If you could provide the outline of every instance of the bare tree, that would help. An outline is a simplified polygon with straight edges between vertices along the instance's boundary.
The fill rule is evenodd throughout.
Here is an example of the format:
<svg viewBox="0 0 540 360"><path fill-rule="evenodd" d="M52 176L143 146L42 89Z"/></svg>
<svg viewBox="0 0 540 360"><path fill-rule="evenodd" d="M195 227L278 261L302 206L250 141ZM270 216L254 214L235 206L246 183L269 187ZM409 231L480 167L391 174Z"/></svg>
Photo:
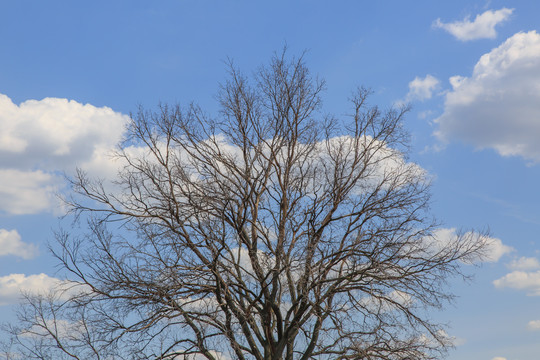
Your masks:
<svg viewBox="0 0 540 360"><path fill-rule="evenodd" d="M445 287L450 276L464 276L462 265L480 257L485 246L485 236L469 233L444 242L432 236L437 226L429 211L429 177L419 166L406 160L408 134L401 125L407 107L385 111L367 104L369 91L360 88L351 99L352 113L339 119L321 114L321 96L325 83L311 76L302 58L290 60L284 54L275 56L249 80L230 64L230 80L222 85L218 98L222 109L216 120L194 105L186 108L162 106L157 112L140 111L132 117L128 137L117 153L123 164L113 188L79 171L71 182L77 195L67 200L73 214L88 220L88 232L83 237L59 231L53 251L71 280L48 296L29 296L19 312L20 325L11 328L16 344L12 350L26 359L273 359L437 359L452 343L441 324L430 322L428 312L453 298Z"/></svg>

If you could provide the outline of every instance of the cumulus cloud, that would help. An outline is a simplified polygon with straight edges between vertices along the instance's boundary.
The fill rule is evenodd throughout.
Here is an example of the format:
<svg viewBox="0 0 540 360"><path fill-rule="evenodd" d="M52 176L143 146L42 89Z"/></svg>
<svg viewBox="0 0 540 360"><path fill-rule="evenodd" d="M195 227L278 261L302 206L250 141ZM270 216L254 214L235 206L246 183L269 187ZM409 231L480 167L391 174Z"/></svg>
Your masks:
<svg viewBox="0 0 540 360"><path fill-rule="evenodd" d="M475 66L471 77L455 76L449 79L453 89L447 93L445 99L444 112L435 122L439 125L435 134L441 141L460 140L473 145L480 149L489 148L496 150L501 156L520 156L533 162L540 162L540 124L538 120L540 116L540 36L535 30L527 33L518 33L506 40L503 44L482 56Z"/></svg>
<svg viewBox="0 0 540 360"><path fill-rule="evenodd" d="M429 74L423 78L417 77L408 84L409 90L405 100L410 101L417 100L421 101L429 99L433 96L433 92L439 87L440 83L439 79Z"/></svg>
<svg viewBox="0 0 540 360"><path fill-rule="evenodd" d="M56 278L50 277L43 273L40 274L27 276L23 274L12 274L0 277L0 305L4 305L17 303L20 298L21 292L36 294L45 293L49 290L64 284L64 282Z"/></svg>
<svg viewBox="0 0 540 360"><path fill-rule="evenodd" d="M459 40L463 41L467 41L486 38L491 39L496 38L497 34L495 27L509 18L513 11L513 9L504 8L495 11L491 10L485 11L484 13L477 15L473 21L470 20L470 16L468 16L461 21L457 21L449 23L444 23L438 18L433 24L434 27L443 29L448 32Z"/></svg>
<svg viewBox="0 0 540 360"><path fill-rule="evenodd" d="M35 257L38 253L38 249L36 245L26 243L22 241L19 233L15 230L9 231L5 229L0 229L0 256L14 255L15 256L21 257L24 259L30 259Z"/></svg>
<svg viewBox="0 0 540 360"><path fill-rule="evenodd" d="M528 296L540 296L540 271L532 272L518 271L514 271L494 281L493 282L494 286L500 289L505 288L509 288L519 290L526 291Z"/></svg>
<svg viewBox="0 0 540 360"><path fill-rule="evenodd" d="M46 98L42 100L28 100L16 106L8 96L0 94L0 179L0 211L12 214L30 214L55 209L52 195L62 184L61 172L68 172L79 166L93 167L100 176L99 171L109 171L110 166L105 154L116 145L122 136L128 117L107 107L98 107L88 104L82 104L72 100L56 98Z"/></svg>
<svg viewBox="0 0 540 360"><path fill-rule="evenodd" d="M507 265L510 269L515 270L523 270L523 271L540 269L540 263L537 258L527 257L521 257L518 259L514 259L512 262Z"/></svg>
<svg viewBox="0 0 540 360"><path fill-rule="evenodd" d="M123 133L126 116L120 114L107 107L99 108L89 104L82 104L72 100L57 98L46 98L42 100L28 100L17 106L5 95L0 95L0 127L3 131L0 140L0 150L4 154L8 153L15 157L19 154L28 155L32 154L39 155L39 161L46 163L48 158L53 158L52 162L59 162L65 158L70 162L83 160L90 158L95 147L101 144L115 144L118 140L118 136Z"/></svg>
<svg viewBox="0 0 540 360"><path fill-rule="evenodd" d="M540 330L540 320L532 320L534 321L529 321L527 325L528 329L534 331Z"/></svg>

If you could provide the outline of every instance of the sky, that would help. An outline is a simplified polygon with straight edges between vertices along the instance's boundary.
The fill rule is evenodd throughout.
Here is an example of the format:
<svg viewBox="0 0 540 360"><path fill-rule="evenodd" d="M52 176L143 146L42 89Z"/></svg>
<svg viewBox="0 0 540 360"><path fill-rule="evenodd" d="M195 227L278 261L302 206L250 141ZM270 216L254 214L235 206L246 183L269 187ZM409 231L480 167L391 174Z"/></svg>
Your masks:
<svg viewBox="0 0 540 360"><path fill-rule="evenodd" d="M351 110L348 99L357 86L367 86L374 92L369 102L387 108L408 102L413 106L404 123L411 134L410 159L426 170L433 179L431 212L442 222L441 234L451 236L460 230L489 230L494 245L486 262L466 270L475 276L471 283L452 279L450 291L459 296L446 310L429 314L447 325L456 345L447 358L451 360L532 360L540 353L540 123L540 1L418 0L414 1L186 1L57 1L0 0L0 223L0 321L14 321L13 312L20 290L32 292L49 288L57 282L57 264L47 249L56 229L72 225L60 219L65 210L55 195L69 191L64 178L80 166L94 176L109 176L115 171L106 155L122 137L125 121L141 106L152 110L161 103L186 105L195 101L209 114L218 115L217 93L220 83L227 79L226 59L230 59L248 75L286 45L291 56L305 53L305 61L313 73L326 80L324 110L339 117Z"/></svg>

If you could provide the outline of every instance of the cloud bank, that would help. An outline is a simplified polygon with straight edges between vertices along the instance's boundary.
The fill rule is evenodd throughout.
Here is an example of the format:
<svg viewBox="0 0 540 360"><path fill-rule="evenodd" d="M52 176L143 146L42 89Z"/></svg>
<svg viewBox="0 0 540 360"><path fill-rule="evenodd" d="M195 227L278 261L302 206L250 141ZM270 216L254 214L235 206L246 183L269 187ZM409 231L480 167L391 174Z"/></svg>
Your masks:
<svg viewBox="0 0 540 360"><path fill-rule="evenodd" d="M527 33L518 33L506 40L503 44L482 56L475 66L471 77L455 76L449 79L453 89L445 95L444 113L434 121L439 125L435 135L443 142L454 140L460 140L481 149L491 148L503 156L519 156L534 163L540 162L540 81L540 36L535 30Z"/></svg>
<svg viewBox="0 0 540 360"><path fill-rule="evenodd" d="M468 41L480 39L492 39L496 38L497 34L495 27L508 19L512 13L513 9L504 8L495 11L491 10L485 11L484 13L477 15L473 21L471 21L469 16L462 20L449 23L443 23L439 18L433 23L433 27L443 29L461 41Z"/></svg>

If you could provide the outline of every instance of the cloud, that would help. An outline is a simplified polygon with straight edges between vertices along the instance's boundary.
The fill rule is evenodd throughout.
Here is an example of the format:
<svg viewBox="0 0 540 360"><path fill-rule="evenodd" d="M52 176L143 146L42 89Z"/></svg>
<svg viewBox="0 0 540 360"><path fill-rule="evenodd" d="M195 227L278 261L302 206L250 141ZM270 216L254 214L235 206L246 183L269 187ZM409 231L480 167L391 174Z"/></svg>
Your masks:
<svg viewBox="0 0 540 360"><path fill-rule="evenodd" d="M498 262L502 256L514 251L514 248L503 244L503 242L499 239L486 236L481 236L482 240L486 246L483 254L482 261L487 262ZM435 240L435 244L433 244L436 248L441 249L447 244L453 243L457 240L458 233L455 228L439 228L433 235L433 239ZM471 232L461 235L464 241L468 239L474 239L477 235Z"/></svg>
<svg viewBox="0 0 540 360"><path fill-rule="evenodd" d="M38 161L49 166L48 158L52 158L51 165L62 163L63 160L69 162L84 160L90 158L95 147L101 144L114 145L123 132L127 117L114 111L107 107L99 108L89 104L82 104L72 100L57 98L46 98L42 100L27 100L18 106L13 103L9 97L0 94L0 127L3 131L0 140L0 150L2 155L9 154L16 157L21 154L25 157L30 154L38 156Z"/></svg>
<svg viewBox="0 0 540 360"><path fill-rule="evenodd" d="M424 345L434 347L438 347L441 345L441 341L449 346L459 346L459 344L465 343L465 339L459 339L454 336L449 335L445 330L440 329L436 333L436 335L429 334L423 333L425 334L420 335L419 339ZM406 359L410 359L407 356Z"/></svg>
<svg viewBox="0 0 540 360"><path fill-rule="evenodd" d="M24 259L29 259L33 258L38 255L38 249L36 245L26 243L21 241L21 237L19 233L15 230L8 231L4 229L0 229L0 256L14 255L15 256L21 257Z"/></svg>
<svg viewBox="0 0 540 360"><path fill-rule="evenodd" d="M45 293L49 290L61 285L65 283L57 278L50 277L47 275L42 273L40 274L27 276L23 274L12 274L0 277L0 305L4 305L17 303L20 298L21 292L25 292L33 294Z"/></svg>
<svg viewBox="0 0 540 360"><path fill-rule="evenodd" d="M495 357L491 360L508 360L506 358L502 357Z"/></svg>
<svg viewBox="0 0 540 360"><path fill-rule="evenodd" d="M63 338L67 340L73 339L73 336L79 334L84 334L85 328L84 329L85 323L81 321L73 322L64 319L54 318L48 319L38 319L34 320L39 324L35 324L28 328L22 329L19 336L30 338L35 338L42 339L43 337L50 336L49 329L54 329L56 336L61 339Z"/></svg>
<svg viewBox="0 0 540 360"><path fill-rule="evenodd" d="M42 100L28 100L18 105L14 104L8 96L0 94L0 179L0 211L12 214L31 214L46 211L52 211L56 208L53 194L63 183L60 173L65 172L69 173L78 166L93 168L98 176L105 171L110 171L109 159L105 155L121 140L128 117L107 107L98 107L88 104L82 104L72 100L56 98L46 98Z"/></svg>
<svg viewBox="0 0 540 360"><path fill-rule="evenodd" d="M399 310L399 306L411 307L414 302L414 298L409 294L405 292L396 290L383 294L377 294L377 295L361 297L358 301L358 303L360 306L368 311L375 313L387 313Z"/></svg>
<svg viewBox="0 0 540 360"><path fill-rule="evenodd" d="M537 258L527 257L521 257L518 259L514 259L511 263L507 265L510 269L515 270L523 270L523 271L540 269L540 263Z"/></svg>
<svg viewBox="0 0 540 360"><path fill-rule="evenodd" d="M488 262L498 262L500 258L504 255L514 251L512 247L504 245L500 239L496 238L485 237L485 241L488 243L485 261Z"/></svg>
<svg viewBox="0 0 540 360"><path fill-rule="evenodd" d="M540 124L538 120L540 116L540 36L535 30L527 33L518 33L506 40L503 44L482 56L475 66L471 77L455 76L449 79L453 89L447 93L445 99L444 112L435 122L439 125L435 134L441 141L460 140L481 149L488 148L495 149L501 156L520 156L533 162L540 162Z"/></svg>
<svg viewBox="0 0 540 360"><path fill-rule="evenodd" d="M0 94L0 175L3 180L0 189L0 212L11 214L31 214L58 209L53 193L62 191L65 184L60 173L65 172L69 174L76 167L80 167L89 173L92 178L112 178L122 166L122 161L118 162L109 155L122 138L129 118L106 107L98 108L88 104L84 105L68 99L47 98L40 100L28 100L16 106L9 97ZM410 172L417 171L419 176L423 170L414 164L406 162L400 153L392 154L393 150L383 147L379 152L380 157L389 159L378 161L379 166L373 174L374 181L388 171L398 167L407 167ZM218 139L220 152L241 153L238 148ZM351 138L334 138L330 141L333 149L345 143L353 143ZM136 146L131 146L125 150L129 155L140 156L147 150ZM423 85L425 78L415 88L419 96L425 97L430 85ZM321 144L321 152L326 149L325 144ZM431 81L426 76L427 84ZM427 89L421 90L422 86Z"/></svg>
<svg viewBox="0 0 540 360"><path fill-rule="evenodd" d="M494 286L500 289L505 288L509 288L526 291L528 296L540 296L540 271L532 272L514 271L493 282Z"/></svg>
<svg viewBox="0 0 540 360"><path fill-rule="evenodd" d="M540 320L532 320L534 321L529 321L527 326L529 330L535 331L540 330Z"/></svg>
<svg viewBox="0 0 540 360"><path fill-rule="evenodd" d="M41 170L31 171L25 171L14 169L0 169L0 177L2 180L0 183L0 211L16 215L27 214L32 214L47 210L53 210L53 205L55 202L54 192L58 189L61 181L59 177L53 174L45 172Z"/></svg>
<svg viewBox="0 0 540 360"><path fill-rule="evenodd" d="M432 97L434 91L439 87L440 83L439 79L429 74L423 78L415 77L416 78L409 83L409 91L406 96L406 100L409 101L417 100L421 101L429 99Z"/></svg>
<svg viewBox="0 0 540 360"><path fill-rule="evenodd" d="M470 16L468 16L461 21L457 21L450 23L444 23L438 18L433 24L434 27L443 29L448 32L459 40L463 41L467 41L486 38L491 39L496 38L497 34L495 27L499 24L507 20L512 13L513 9L504 8L495 11L489 10L476 16L474 21L470 21Z"/></svg>
<svg viewBox="0 0 540 360"><path fill-rule="evenodd" d="M193 354L185 355L181 354L182 350L178 350L177 353L181 353L174 357L174 360L202 360L207 359L206 356L199 354ZM215 359L220 360L230 360L231 358L225 354L214 350L210 350L209 352Z"/></svg>

